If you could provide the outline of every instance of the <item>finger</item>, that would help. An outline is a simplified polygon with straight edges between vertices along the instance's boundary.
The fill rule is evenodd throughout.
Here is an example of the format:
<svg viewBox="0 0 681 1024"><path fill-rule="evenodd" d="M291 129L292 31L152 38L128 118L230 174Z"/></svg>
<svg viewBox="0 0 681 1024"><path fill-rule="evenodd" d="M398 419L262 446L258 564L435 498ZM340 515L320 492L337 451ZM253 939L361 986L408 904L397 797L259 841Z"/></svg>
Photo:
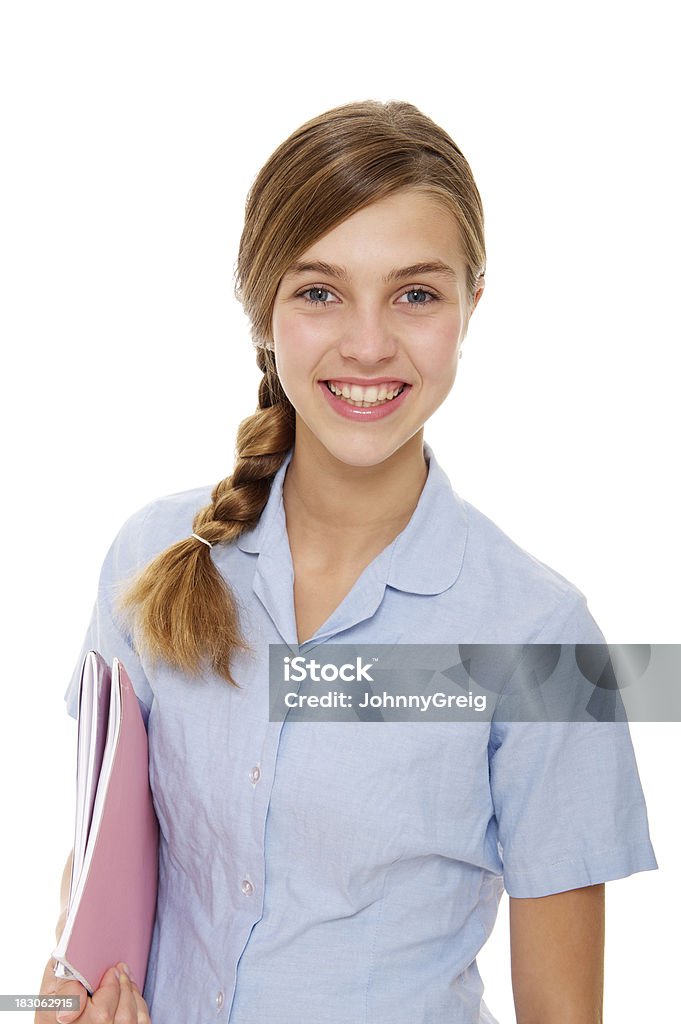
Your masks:
<svg viewBox="0 0 681 1024"><path fill-rule="evenodd" d="M67 1024L78 1019L87 1005L87 991L80 983L72 981L58 983L54 987L50 986L42 990L41 995L65 997L70 997L74 999L74 1006L80 1008L69 1010L65 1008L57 1012L55 1019L55 1008L38 1010L35 1016L35 1024L52 1024L56 1020L61 1024L62 1020Z"/></svg>
<svg viewBox="0 0 681 1024"><path fill-rule="evenodd" d="M128 966L125 962L119 962L117 966L121 972L121 977L122 995L125 986L129 983L134 996L136 1011L136 1020L137 1024L151 1024L148 1005L144 999L137 983Z"/></svg>
<svg viewBox="0 0 681 1024"><path fill-rule="evenodd" d="M57 1011L56 1020L59 1024L70 1024L78 1019L86 1009L88 997L87 991L83 985L74 980L58 983L52 994L62 997L75 997L75 1005L79 1008L70 1010L64 1009ZM51 1018L53 1010L49 1012L49 1016L45 1015L45 1024L47 1024L47 1020ZM42 1014L38 1019L41 1024L43 1024Z"/></svg>
<svg viewBox="0 0 681 1024"><path fill-rule="evenodd" d="M137 986L137 981L132 972L128 964L124 961L120 961L117 965L118 969L125 972L129 980L133 986Z"/></svg>
<svg viewBox="0 0 681 1024"><path fill-rule="evenodd" d="M76 997L76 1004L80 1008L70 1011L65 1009L61 1012L65 1022L77 1020L84 1010L87 1004L87 991L83 985L75 979L60 979L54 973L55 960L51 958L45 969L40 989L41 995L55 995L67 997ZM55 1014L54 1008L49 1010L38 1010L34 1018L34 1024L54 1024Z"/></svg>
<svg viewBox="0 0 681 1024"><path fill-rule="evenodd" d="M70 981L61 984L55 989L53 994L63 997L75 997L74 1005L79 1008L69 1010L65 1008L57 1011L56 1016L57 1024L72 1024L70 1023L79 1019L84 1012L87 1006L88 1000L88 991L79 983L74 981ZM52 1010L49 1017L45 1016L45 1024L51 1018ZM42 1016L37 1019L43 1024Z"/></svg>
<svg viewBox="0 0 681 1024"><path fill-rule="evenodd" d="M118 970L116 966L112 966L102 976L99 986L91 997L92 1006L96 1008L96 1018L102 1020L114 1020L119 1001L121 986L118 976Z"/></svg>
<svg viewBox="0 0 681 1024"><path fill-rule="evenodd" d="M135 980L130 976L131 986L134 994L137 1014L137 1024L151 1024L149 1008Z"/></svg>
<svg viewBox="0 0 681 1024"><path fill-rule="evenodd" d="M148 1006L142 995L139 992L138 988L134 987L137 1011L137 1024L151 1024L151 1020Z"/></svg>
<svg viewBox="0 0 681 1024"><path fill-rule="evenodd" d="M137 987L131 980L123 965L119 965L120 973L120 996L114 1024L137 1024L140 1018L140 1011L146 1005L139 994Z"/></svg>

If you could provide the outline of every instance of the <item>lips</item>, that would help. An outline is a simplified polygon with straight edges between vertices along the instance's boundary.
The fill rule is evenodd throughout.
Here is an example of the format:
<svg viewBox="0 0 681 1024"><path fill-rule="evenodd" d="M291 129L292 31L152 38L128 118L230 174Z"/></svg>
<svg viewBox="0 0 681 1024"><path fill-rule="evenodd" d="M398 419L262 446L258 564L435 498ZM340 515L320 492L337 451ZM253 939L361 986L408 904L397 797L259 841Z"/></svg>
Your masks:
<svg viewBox="0 0 681 1024"><path fill-rule="evenodd" d="M406 384L407 382L399 378L385 377L370 379L365 379L350 377L333 377L321 381L324 383L333 383L355 385L366 388L374 386L379 386L383 384L390 384L398 387Z"/></svg>
<svg viewBox="0 0 681 1024"><path fill-rule="evenodd" d="M366 387L355 384L351 384L331 379L321 385L332 393L354 402L365 402L370 404L392 400L404 391L409 386L392 381L388 384L373 385Z"/></svg>
<svg viewBox="0 0 681 1024"><path fill-rule="evenodd" d="M410 385L404 384L395 388L388 389L383 385L379 387L375 385L367 392L393 391L397 392L396 396L389 399L368 402L361 399L352 400L335 394L332 385L320 380L318 386L330 408L337 414L356 423L370 423L381 420L394 415L401 407L411 389ZM345 384L343 390L363 390L358 387Z"/></svg>

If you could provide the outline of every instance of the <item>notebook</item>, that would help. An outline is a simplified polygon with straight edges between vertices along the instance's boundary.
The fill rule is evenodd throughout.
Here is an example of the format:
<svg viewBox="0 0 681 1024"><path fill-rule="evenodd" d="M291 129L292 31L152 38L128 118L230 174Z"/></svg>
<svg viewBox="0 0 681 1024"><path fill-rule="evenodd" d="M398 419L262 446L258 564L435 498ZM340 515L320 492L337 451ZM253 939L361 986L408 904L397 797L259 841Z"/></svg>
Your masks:
<svg viewBox="0 0 681 1024"><path fill-rule="evenodd" d="M61 937L52 955L57 962L53 971L59 978L75 978L92 994L98 987L104 972L121 960L128 964L142 991L145 980L155 915L158 877L158 826L149 781L147 732L134 688L121 661L114 656L111 668L97 650L89 650L84 658L79 688L76 782L76 816L73 863L67 917Z"/></svg>

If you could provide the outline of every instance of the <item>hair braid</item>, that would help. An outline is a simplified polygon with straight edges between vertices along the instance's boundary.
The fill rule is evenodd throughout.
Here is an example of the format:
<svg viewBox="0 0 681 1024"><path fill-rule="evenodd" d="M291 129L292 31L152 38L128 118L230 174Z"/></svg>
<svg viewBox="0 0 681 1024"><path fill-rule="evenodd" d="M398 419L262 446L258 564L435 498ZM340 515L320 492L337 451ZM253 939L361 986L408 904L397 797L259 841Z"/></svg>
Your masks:
<svg viewBox="0 0 681 1024"><path fill-rule="evenodd" d="M208 547L189 536L169 546L139 572L117 602L118 611L128 622L138 650L152 663L162 660L188 674L198 674L206 665L232 685L238 686L231 673L231 655L234 650L251 651L240 630L238 610L233 591L216 567ZM197 513L192 528L212 544L228 543L256 524L268 499L273 478L295 440L295 413L281 386L272 352L261 347L257 353L257 362L264 375L259 388L259 409L238 426L236 450L237 458L233 473L214 487L210 503Z"/></svg>
<svg viewBox="0 0 681 1024"><path fill-rule="evenodd" d="M384 197L404 190L419 189L441 204L454 221L466 268L466 329L486 263L483 207L469 164L450 135L412 104L406 102L366 100L340 105L306 121L276 148L254 179L247 195L244 223L235 270L235 295L246 313L263 378L259 385L258 410L239 425L233 474L214 486L209 504L195 515L192 529L211 544L228 543L256 524L268 499L273 477L295 439L295 413L281 385L274 359L273 314L278 289L289 267L313 244L353 214ZM236 598L230 586L217 570L208 545L188 536L159 554L139 573L119 602L119 611L133 620L130 632L139 649L153 662L161 658L189 674L199 672L205 662L232 685L237 685L230 672L230 652L251 650L240 631Z"/></svg>

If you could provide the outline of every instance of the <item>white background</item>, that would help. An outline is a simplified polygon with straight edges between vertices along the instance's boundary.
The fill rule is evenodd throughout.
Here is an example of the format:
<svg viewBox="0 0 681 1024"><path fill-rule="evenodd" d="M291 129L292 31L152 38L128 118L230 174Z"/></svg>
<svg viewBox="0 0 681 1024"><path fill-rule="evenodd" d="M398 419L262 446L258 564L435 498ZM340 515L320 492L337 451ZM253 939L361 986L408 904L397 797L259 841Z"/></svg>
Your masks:
<svg viewBox="0 0 681 1024"><path fill-rule="evenodd" d="M259 377L244 315L233 296L233 271L248 185L272 150L304 120L340 103L368 98L412 101L450 132L471 164L486 209L487 288L470 326L454 390L425 431L456 489L528 550L580 586L609 642L679 642L678 353L678 185L676 48L669 3L374 4L241 6L224 3L4 2L0 16L1 174L2 487L3 713L0 739L3 805L1 993L35 993L54 942L60 874L71 843L76 732L61 700L87 627L103 554L125 517L155 496L220 480L232 471L237 424L255 410ZM665 1021L675 1014L679 918L678 759L681 725L631 725L659 868L607 884L605 1022ZM486 1002L503 1024L513 1022L506 895L493 935L479 957Z"/></svg>

